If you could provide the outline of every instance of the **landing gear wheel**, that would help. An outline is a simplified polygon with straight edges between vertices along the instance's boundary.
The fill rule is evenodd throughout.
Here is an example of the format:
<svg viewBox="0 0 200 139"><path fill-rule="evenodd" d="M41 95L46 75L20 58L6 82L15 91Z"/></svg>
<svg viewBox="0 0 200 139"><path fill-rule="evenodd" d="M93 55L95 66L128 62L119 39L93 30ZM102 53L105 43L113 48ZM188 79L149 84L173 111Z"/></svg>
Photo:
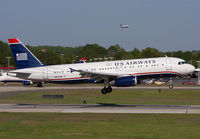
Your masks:
<svg viewBox="0 0 200 139"><path fill-rule="evenodd" d="M112 88L111 87L107 87L109 88L106 88L107 93L111 93L112 92Z"/></svg>
<svg viewBox="0 0 200 139"><path fill-rule="evenodd" d="M170 84L169 87L169 89L173 89L174 85L173 87L173 84Z"/></svg>
<svg viewBox="0 0 200 139"><path fill-rule="evenodd" d="M112 92L112 89L110 84L109 79L104 79L104 87L101 91L102 94L106 94Z"/></svg>
<svg viewBox="0 0 200 139"><path fill-rule="evenodd" d="M37 87L43 87L41 82L37 82Z"/></svg>
<svg viewBox="0 0 200 139"><path fill-rule="evenodd" d="M105 88L104 88L101 90L102 94L106 94L107 93L107 89Z"/></svg>

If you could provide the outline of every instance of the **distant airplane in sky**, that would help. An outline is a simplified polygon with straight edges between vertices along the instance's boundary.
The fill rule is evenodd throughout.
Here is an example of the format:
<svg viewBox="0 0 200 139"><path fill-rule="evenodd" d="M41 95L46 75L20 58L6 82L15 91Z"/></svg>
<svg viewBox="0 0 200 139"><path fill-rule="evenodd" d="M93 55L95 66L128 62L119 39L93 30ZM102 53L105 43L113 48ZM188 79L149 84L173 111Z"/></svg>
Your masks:
<svg viewBox="0 0 200 139"><path fill-rule="evenodd" d="M183 59L172 57L147 58L139 59L122 60L112 61L97 62L83 63L71 64L55 65L47 66L42 64L25 46L19 39L16 38L12 39L8 39L13 55L14 59L16 63L17 69L9 72L8 75L28 80L32 80L34 82L38 82L38 85L42 85L41 82L64 83L93 83L104 82L104 88L100 91L105 94L112 92L111 81L115 86L119 86L123 87L128 86L133 86L137 85L138 81L142 79L151 78L172 77L184 75L187 75L195 71L195 67L191 64L187 64ZM174 86L171 84L172 88Z"/></svg>
<svg viewBox="0 0 200 139"><path fill-rule="evenodd" d="M120 27L124 29L127 28L128 28L128 24L124 25L120 24Z"/></svg>

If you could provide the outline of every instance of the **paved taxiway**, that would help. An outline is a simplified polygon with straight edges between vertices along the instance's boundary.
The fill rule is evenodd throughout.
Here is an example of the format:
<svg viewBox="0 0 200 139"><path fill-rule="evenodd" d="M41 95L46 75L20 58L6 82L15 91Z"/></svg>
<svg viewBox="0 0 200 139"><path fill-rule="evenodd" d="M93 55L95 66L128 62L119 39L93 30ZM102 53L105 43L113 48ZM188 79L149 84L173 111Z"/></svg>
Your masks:
<svg viewBox="0 0 200 139"><path fill-rule="evenodd" d="M200 114L200 105L128 105L106 104L93 104L71 105L67 105L45 104L0 104L0 112L48 112L69 113L179 113L183 114L188 113L193 113ZM6 86L1 86L0 89L0 97L5 97L26 93L41 91L54 91L81 89L100 89L103 87L99 86L79 87L65 87L55 86L57 87L52 86L40 88L34 87L28 87ZM133 90L142 89L170 89L167 87L144 87L139 86L135 87L128 87L122 88L118 87L112 87L115 89L129 89ZM192 89L197 90L195 89L200 90L200 87L174 87L174 89L179 90L190 90Z"/></svg>
<svg viewBox="0 0 200 139"><path fill-rule="evenodd" d="M16 95L21 94L33 92L44 91L52 92L56 91L69 90L83 90L94 89L98 89L100 91L102 88L102 86L74 86L70 87L70 86L65 87L61 86L55 86L41 87L19 86L0 86L0 98ZM133 87L113 87L113 89L130 90L147 90L170 89L166 86L155 87L141 86L135 86ZM183 90L187 89L194 90L200 90L200 87L174 87L175 90Z"/></svg>
<svg viewBox="0 0 200 139"><path fill-rule="evenodd" d="M192 113L199 114L200 112L200 105L126 105L106 104L79 104L75 105L55 104L0 104L0 112L46 112L65 113L171 113L188 114Z"/></svg>
<svg viewBox="0 0 200 139"><path fill-rule="evenodd" d="M0 97L6 97L12 95L21 94L27 92L47 91L54 91L71 90L83 90L94 89L98 89L100 91L102 88L102 86L71 86L73 87L67 86L68 87L61 86L57 86L39 87L32 87L26 86L28 87L18 86L0 86ZM134 86L132 87L112 87L113 89L130 90L152 90L165 89L169 89L169 87L167 86ZM175 87L172 89L177 90L200 90L200 86L193 87L189 87L185 86L187 87Z"/></svg>

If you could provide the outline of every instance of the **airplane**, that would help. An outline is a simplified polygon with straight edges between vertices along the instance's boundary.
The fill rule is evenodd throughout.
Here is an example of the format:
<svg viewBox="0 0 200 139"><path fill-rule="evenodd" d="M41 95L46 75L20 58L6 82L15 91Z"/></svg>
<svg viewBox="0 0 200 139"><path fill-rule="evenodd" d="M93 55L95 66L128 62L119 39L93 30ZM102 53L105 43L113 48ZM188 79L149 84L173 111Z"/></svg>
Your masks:
<svg viewBox="0 0 200 139"><path fill-rule="evenodd" d="M128 28L128 24L124 25L120 24L120 27L124 29L127 28Z"/></svg>
<svg viewBox="0 0 200 139"><path fill-rule="evenodd" d="M81 58L78 63L86 63L87 59L85 58Z"/></svg>
<svg viewBox="0 0 200 139"><path fill-rule="evenodd" d="M7 84L7 82L22 82L24 86L25 85L29 85L34 83L33 82L29 80L27 80L20 78L9 76L8 77L7 73L0 73L0 82L4 82L4 84Z"/></svg>
<svg viewBox="0 0 200 139"><path fill-rule="evenodd" d="M185 60L179 58L171 57L147 58L137 59L123 60L111 61L97 62L85 63L67 64L46 66L39 61L27 48L18 38L8 39L9 44L11 48L15 62L16 62L17 70L9 71L8 75L33 81L38 83L38 86L42 86L41 82L60 83L97 83L101 82L105 84L100 93L105 94L112 92L111 82L116 86L126 87L127 86L133 86L137 85L138 81L142 79L153 78L159 78L170 77L168 78L179 76L187 75L195 71L195 67L192 65L185 62ZM174 84L170 84L172 88Z"/></svg>

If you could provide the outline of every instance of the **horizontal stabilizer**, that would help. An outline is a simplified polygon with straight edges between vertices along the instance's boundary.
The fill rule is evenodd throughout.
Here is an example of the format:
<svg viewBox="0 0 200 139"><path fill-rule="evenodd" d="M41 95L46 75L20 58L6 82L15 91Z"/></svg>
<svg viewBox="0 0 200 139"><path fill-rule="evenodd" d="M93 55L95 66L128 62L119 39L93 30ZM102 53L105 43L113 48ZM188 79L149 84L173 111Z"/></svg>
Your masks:
<svg viewBox="0 0 200 139"><path fill-rule="evenodd" d="M29 79L28 78L31 74L32 73L28 73L16 72L12 71L8 73L8 76L16 77L25 79Z"/></svg>

